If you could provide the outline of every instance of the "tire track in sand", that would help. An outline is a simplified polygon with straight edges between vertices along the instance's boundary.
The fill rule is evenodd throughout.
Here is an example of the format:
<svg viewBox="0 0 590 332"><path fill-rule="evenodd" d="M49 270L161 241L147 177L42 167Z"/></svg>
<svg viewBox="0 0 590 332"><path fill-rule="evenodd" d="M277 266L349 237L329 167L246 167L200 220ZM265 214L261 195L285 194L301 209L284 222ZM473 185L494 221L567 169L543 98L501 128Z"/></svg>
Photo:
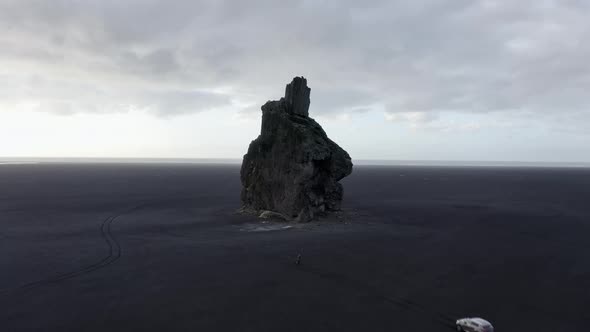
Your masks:
<svg viewBox="0 0 590 332"><path fill-rule="evenodd" d="M69 272L59 274L46 278L30 282L14 287L0 290L0 294L8 293L14 291L20 291L27 290L54 283L66 280L89 273L108 266L117 261L122 255L122 250L120 245L114 236L111 229L111 225L120 217L149 205L144 203L132 207L122 212L110 216L103 220L100 227L101 236L107 245L108 247L108 253L105 257L94 263L90 264Z"/></svg>

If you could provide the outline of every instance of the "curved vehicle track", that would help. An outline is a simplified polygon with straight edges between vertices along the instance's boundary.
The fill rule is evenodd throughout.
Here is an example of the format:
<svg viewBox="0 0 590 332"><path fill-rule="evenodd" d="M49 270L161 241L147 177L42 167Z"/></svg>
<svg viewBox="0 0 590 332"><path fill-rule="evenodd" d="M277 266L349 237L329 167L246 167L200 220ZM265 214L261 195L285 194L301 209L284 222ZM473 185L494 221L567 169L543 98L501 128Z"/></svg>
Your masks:
<svg viewBox="0 0 590 332"><path fill-rule="evenodd" d="M364 282L349 277L341 273L327 272L309 265L298 265L297 269L303 272L311 274L321 279L325 279L339 283L343 286L361 291L381 300L384 303L396 306L404 310L411 311L425 315L442 327L448 328L454 330L456 329L455 320L461 315L441 311L431 308L403 297L387 295ZM293 261L293 257L289 257L289 261Z"/></svg>
<svg viewBox="0 0 590 332"><path fill-rule="evenodd" d="M122 250L120 245L112 233L111 226L119 217L144 207L148 204L143 203L132 207L119 213L110 216L103 220L100 227L100 232L101 236L108 246L108 254L103 258L92 264L87 265L73 271L59 274L46 278L30 282L14 287L0 290L0 294L7 293L13 291L27 290L49 284L66 280L98 270L112 264L122 256Z"/></svg>

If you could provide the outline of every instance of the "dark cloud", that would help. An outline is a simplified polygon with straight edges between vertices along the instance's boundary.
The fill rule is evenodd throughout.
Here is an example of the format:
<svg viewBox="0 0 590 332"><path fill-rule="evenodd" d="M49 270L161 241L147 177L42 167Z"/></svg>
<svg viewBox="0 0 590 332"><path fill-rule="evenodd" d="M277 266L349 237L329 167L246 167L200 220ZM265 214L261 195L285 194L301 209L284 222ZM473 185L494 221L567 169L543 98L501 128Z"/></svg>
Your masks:
<svg viewBox="0 0 590 332"><path fill-rule="evenodd" d="M157 110L157 114L173 114L198 111L231 104L258 105L281 96L284 85L294 74L307 76L312 88L312 113L352 112L381 106L390 114L401 113L484 112L585 113L590 104L586 96L590 81L590 69L586 63L590 55L589 4L585 1L524 0L520 1L481 0L365 1L272 1L160 0L138 1L53 1L7 0L0 3L0 45L4 51L0 55L3 67L9 68L0 85L16 86L12 99L27 98L89 112L103 110L117 104ZM26 95L27 80L32 74L41 77L47 83Z"/></svg>

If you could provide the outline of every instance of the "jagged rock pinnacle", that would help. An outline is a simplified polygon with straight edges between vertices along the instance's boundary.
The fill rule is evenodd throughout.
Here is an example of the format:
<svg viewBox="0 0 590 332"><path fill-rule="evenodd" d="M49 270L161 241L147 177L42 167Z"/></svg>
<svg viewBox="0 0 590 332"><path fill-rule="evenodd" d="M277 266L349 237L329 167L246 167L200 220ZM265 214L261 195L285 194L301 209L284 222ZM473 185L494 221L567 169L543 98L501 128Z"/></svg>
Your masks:
<svg viewBox="0 0 590 332"><path fill-rule="evenodd" d="M250 211L258 214L263 211L272 211L278 213L288 220L309 221L317 215L340 209L343 192L342 186L338 181L352 172L351 156L334 142L328 138L321 126L314 120L308 116L311 89L307 85L307 81L302 77L296 77L286 87L285 97L277 101L269 101L262 106L262 123L260 136L252 141L243 160L241 171L242 192L241 198L244 211Z"/></svg>
<svg viewBox="0 0 590 332"><path fill-rule="evenodd" d="M285 102L287 107L287 111L293 114L301 115L306 117L310 114L308 113L310 102L310 93L311 89L307 85L307 80L303 77L295 77L291 83L287 84L285 91Z"/></svg>

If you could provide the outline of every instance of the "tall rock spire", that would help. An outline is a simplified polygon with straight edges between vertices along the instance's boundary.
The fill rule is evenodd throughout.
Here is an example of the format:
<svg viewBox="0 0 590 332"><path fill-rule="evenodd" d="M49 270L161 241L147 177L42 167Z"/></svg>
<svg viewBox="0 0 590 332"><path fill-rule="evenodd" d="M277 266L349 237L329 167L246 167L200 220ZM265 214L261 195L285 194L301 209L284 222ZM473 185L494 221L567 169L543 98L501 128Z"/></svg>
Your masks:
<svg viewBox="0 0 590 332"><path fill-rule="evenodd" d="M288 220L308 221L319 215L339 209L343 195L343 187L338 181L352 173L352 162L348 153L327 137L326 133L317 122L308 116L310 90L304 77L296 77L286 87L285 97L277 101L270 101L262 106L262 123L260 136L252 141L243 160L241 171L242 192L241 199L244 210L259 213L263 211L272 211L278 213Z"/></svg>
<svg viewBox="0 0 590 332"><path fill-rule="evenodd" d="M310 115L308 113L310 102L310 89L307 85L307 80L303 77L294 77L292 82L286 85L285 94L285 102L287 107L287 111L293 114L301 115L306 117Z"/></svg>

